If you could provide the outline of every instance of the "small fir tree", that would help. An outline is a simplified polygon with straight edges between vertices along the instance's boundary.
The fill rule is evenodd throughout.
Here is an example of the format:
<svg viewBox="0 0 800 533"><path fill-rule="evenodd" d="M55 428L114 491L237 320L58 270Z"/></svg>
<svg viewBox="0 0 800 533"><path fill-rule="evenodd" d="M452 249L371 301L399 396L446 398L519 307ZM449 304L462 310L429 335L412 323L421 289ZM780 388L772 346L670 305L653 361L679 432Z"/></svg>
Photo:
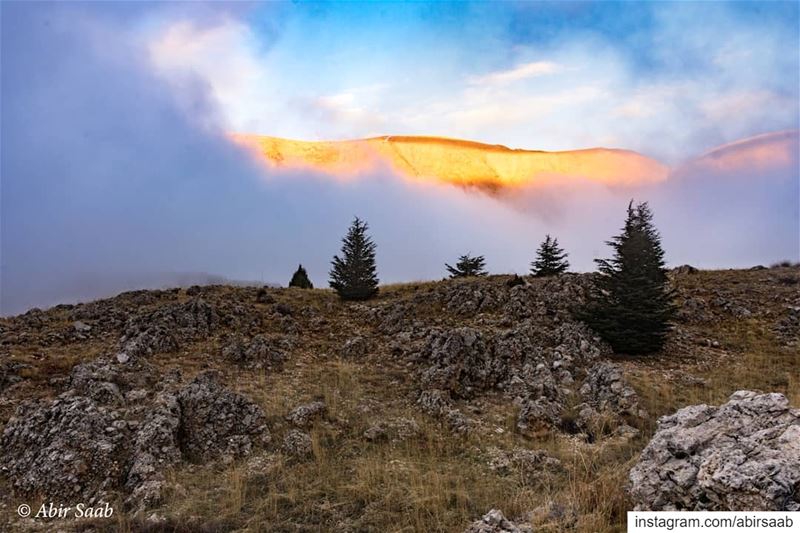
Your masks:
<svg viewBox="0 0 800 533"><path fill-rule="evenodd" d="M663 347L674 316L673 292L669 287L660 237L652 222L652 212L646 202L634 206L632 201L628 207L628 214L622 233L606 243L614 249L614 258L597 260L599 275L583 309L578 315L611 345L615 352L631 354L645 354L657 351Z"/></svg>
<svg viewBox="0 0 800 533"><path fill-rule="evenodd" d="M378 292L378 281L375 260L376 246L367 234L368 225L356 216L342 242L342 257L334 256L330 273L330 285L343 300L364 300L370 298Z"/></svg>
<svg viewBox="0 0 800 533"><path fill-rule="evenodd" d="M531 263L531 273L537 277L551 276L561 274L567 271L569 267L569 263L566 259L568 255L564 250L559 247L557 238L552 238L548 234L537 250L537 257L535 261Z"/></svg>
<svg viewBox="0 0 800 533"><path fill-rule="evenodd" d="M461 256L454 267L448 264L445 264L447 270L450 274L451 278L475 276L483 276L487 275L485 268L485 260L484 256L471 257L469 253Z"/></svg>
<svg viewBox="0 0 800 533"><path fill-rule="evenodd" d="M297 270L293 275L288 287L296 287L304 289L313 289L313 285L308 276L306 271L304 267L300 264Z"/></svg>

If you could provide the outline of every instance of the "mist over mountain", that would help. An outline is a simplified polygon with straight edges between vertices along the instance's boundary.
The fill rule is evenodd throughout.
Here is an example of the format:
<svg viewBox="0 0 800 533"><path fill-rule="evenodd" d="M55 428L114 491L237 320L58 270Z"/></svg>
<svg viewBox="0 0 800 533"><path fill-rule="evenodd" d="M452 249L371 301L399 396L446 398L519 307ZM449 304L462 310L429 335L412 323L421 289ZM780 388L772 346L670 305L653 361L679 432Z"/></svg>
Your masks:
<svg viewBox="0 0 800 533"><path fill-rule="evenodd" d="M2 295L4 315L11 315L25 311L34 307L47 308L57 304L71 304L90 301L116 295L122 292L147 289L166 289L213 285L252 286L277 285L260 281L233 280L218 275L196 272L171 273L167 272L111 272L107 273L93 273L75 274L70 277L56 277L37 280L35 284L27 286L4 286L4 291Z"/></svg>
<svg viewBox="0 0 800 533"><path fill-rule="evenodd" d="M378 271L382 283L443 277L443 265L468 251L486 256L489 271L526 273L538 242L547 233L557 235L577 271L593 270L593 259L609 254L603 242L618 231L630 198L651 201L671 265L690 263L703 267L744 267L798 257L798 145L796 123L787 130L709 151L705 145L688 154L669 171L646 154L606 151L608 157L634 158L636 180L613 181L626 173L605 168L597 180L598 166L568 166L546 162L547 186L524 184L521 158L548 158L536 144L522 145L530 153L492 149L486 157L475 144L465 151L440 151L441 143L388 142L395 156L345 176L336 169L267 164L229 138L217 87L197 74L167 79L152 67L152 53L125 17L142 17L136 9L122 15L110 5L85 6L4 4L2 22L2 157L0 311L5 315L64 299L83 300L139 286L150 286L153 272L209 272L227 279L287 281L299 262L305 265L315 286L325 286L330 260L338 250L341 236L355 214L368 221L378 248ZM489 187L462 187L443 179L461 168L472 169L456 179L490 176ZM172 21L187 16L182 10L163 9L158 14ZM84 276L97 280L98 291L73 280ZM513 178L514 186L497 185L504 172Z"/></svg>

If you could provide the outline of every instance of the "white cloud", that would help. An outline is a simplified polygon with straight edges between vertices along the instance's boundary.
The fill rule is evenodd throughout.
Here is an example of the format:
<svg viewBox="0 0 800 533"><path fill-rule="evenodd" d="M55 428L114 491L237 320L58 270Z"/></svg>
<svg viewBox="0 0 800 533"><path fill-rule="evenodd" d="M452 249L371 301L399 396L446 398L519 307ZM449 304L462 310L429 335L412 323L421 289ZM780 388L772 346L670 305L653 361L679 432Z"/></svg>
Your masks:
<svg viewBox="0 0 800 533"><path fill-rule="evenodd" d="M270 108L264 104L268 99L271 74L269 66L257 53L257 40L251 29L241 22L226 18L212 26L201 26L196 23L180 21L169 26L159 35L149 42L149 53L154 64L171 82L179 84L189 76L198 77L207 83L223 111L228 127L237 128L263 114L269 114Z"/></svg>
<svg viewBox="0 0 800 533"><path fill-rule="evenodd" d="M561 150L603 145L636 150L674 164L712 147L760 132L797 127L798 105L797 88L786 87L785 35L763 31L763 25L747 26L727 16L724 7L713 6L715 24L711 27L680 9L656 8L652 58L660 67L647 71L632 63L626 50L598 37L566 35L541 48L516 45L510 37L497 37L489 49L472 50L479 44L442 39L434 54L423 43L359 42L357 36L321 40L319 45L295 28L290 39L282 35L269 50L260 47L254 31L241 21L225 19L213 26L177 23L150 37L150 49L161 72L173 80L188 72L208 82L231 129L303 139L335 139L387 134L441 135L535 149ZM515 66L505 70L486 68L501 61Z"/></svg>
<svg viewBox="0 0 800 533"><path fill-rule="evenodd" d="M559 71L562 67L555 63L548 61L536 61L522 64L510 69L494 72L481 76L475 76L470 78L470 83L477 85L501 85L555 73Z"/></svg>

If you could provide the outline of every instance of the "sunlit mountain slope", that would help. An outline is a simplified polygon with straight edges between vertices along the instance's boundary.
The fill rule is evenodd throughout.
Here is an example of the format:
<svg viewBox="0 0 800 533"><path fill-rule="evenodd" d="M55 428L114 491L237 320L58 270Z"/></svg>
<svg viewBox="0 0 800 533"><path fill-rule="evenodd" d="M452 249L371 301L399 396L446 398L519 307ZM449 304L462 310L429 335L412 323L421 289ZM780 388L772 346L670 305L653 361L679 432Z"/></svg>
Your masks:
<svg viewBox="0 0 800 533"><path fill-rule="evenodd" d="M430 182L438 182L492 190L582 179L610 185L631 185L661 181L667 177L669 169L659 162L632 151L600 148L553 152L517 149L468 141L436 137L389 136L345 141L302 141L246 134L232 134L233 139L253 150L262 157L264 162L273 167L315 170L345 179L385 167L408 179Z"/></svg>

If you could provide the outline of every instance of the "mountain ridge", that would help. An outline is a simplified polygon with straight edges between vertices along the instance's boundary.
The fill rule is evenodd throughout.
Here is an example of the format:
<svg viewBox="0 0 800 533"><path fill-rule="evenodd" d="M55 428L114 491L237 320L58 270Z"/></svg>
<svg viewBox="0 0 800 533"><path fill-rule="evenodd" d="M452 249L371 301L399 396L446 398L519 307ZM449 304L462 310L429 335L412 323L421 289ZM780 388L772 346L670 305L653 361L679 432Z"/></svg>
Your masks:
<svg viewBox="0 0 800 533"><path fill-rule="evenodd" d="M239 144L249 149L263 162L272 168L313 170L345 179L376 171L385 166L397 174L415 181L475 187L489 191L510 187L523 187L554 183L565 183L582 180L610 185L630 185L659 182L667 178L669 168L656 160L630 150L606 148L592 148L563 151L530 150L445 137L394 135L337 141L305 141L253 134L234 133L229 136Z"/></svg>

